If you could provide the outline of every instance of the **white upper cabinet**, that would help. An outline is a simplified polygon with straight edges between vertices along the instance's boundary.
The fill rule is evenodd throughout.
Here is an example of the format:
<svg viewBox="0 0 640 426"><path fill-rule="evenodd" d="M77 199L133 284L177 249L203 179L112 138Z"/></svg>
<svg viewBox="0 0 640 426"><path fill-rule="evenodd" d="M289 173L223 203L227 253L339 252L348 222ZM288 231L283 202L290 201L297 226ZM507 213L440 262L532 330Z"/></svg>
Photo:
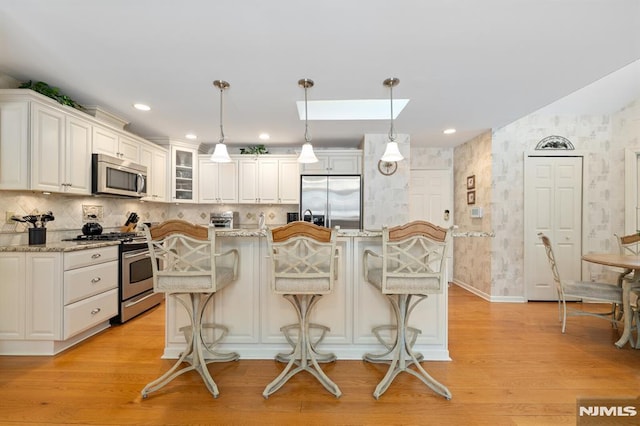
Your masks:
<svg viewBox="0 0 640 426"><path fill-rule="evenodd" d="M93 145L92 152L95 153L111 155L121 159L125 159L136 163L140 163L140 143L131 138L121 135L116 132L104 127L96 125L93 129Z"/></svg>
<svg viewBox="0 0 640 426"><path fill-rule="evenodd" d="M150 144L141 144L140 149L140 164L147 166L147 196L142 199L146 201L166 202L168 198L167 183L168 154L164 148Z"/></svg>
<svg viewBox="0 0 640 426"><path fill-rule="evenodd" d="M150 141L166 149L169 155L169 159L167 165L168 175L167 184L169 188L169 196L167 201L171 202L190 203L198 203L198 166L199 160L197 147L191 144L166 138L149 138Z"/></svg>
<svg viewBox="0 0 640 426"><path fill-rule="evenodd" d="M192 203L197 202L197 151L193 149L176 146L171 146L171 183L172 187L171 196L171 201Z"/></svg>
<svg viewBox="0 0 640 426"><path fill-rule="evenodd" d="M91 124L87 121L68 115L61 111L51 107L33 102L31 106L31 189L56 192L83 194L91 194L91 164L89 160L91 151Z"/></svg>
<svg viewBox="0 0 640 426"><path fill-rule="evenodd" d="M302 169L302 174L361 174L362 168L362 150L316 150L315 153L319 161L316 163L303 164Z"/></svg>
<svg viewBox="0 0 640 426"><path fill-rule="evenodd" d="M29 136L30 132L29 123L29 102L22 100L0 100L0 189L29 189L29 173L28 169L29 159Z"/></svg>
<svg viewBox="0 0 640 426"><path fill-rule="evenodd" d="M268 155L246 158L240 156L238 161L239 177L239 193L238 202L250 204L296 204L299 196L299 170L297 161L294 156L274 156Z"/></svg>
<svg viewBox="0 0 640 426"><path fill-rule="evenodd" d="M91 166L92 126L88 121L74 117L66 117L65 174L65 192L69 193L86 194L91 194Z"/></svg>
<svg viewBox="0 0 640 426"><path fill-rule="evenodd" d="M208 156L200 156L198 172L199 176L198 181L198 198L200 203L238 203L238 160L233 160L228 163L216 163L211 161Z"/></svg>
<svg viewBox="0 0 640 426"><path fill-rule="evenodd" d="M285 204L299 204L300 170L300 163L297 162L297 158L293 157L292 158L278 159L278 166L279 178L278 187L278 203Z"/></svg>

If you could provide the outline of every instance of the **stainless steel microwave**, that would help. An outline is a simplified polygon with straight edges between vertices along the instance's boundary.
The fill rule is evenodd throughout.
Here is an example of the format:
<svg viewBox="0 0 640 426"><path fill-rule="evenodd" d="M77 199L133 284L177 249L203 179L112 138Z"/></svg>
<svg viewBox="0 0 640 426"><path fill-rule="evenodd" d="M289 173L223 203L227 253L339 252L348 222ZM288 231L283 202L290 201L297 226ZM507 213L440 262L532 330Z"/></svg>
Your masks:
<svg viewBox="0 0 640 426"><path fill-rule="evenodd" d="M92 154L92 194L125 196L140 198L146 196L147 188L147 167L133 162L102 154Z"/></svg>

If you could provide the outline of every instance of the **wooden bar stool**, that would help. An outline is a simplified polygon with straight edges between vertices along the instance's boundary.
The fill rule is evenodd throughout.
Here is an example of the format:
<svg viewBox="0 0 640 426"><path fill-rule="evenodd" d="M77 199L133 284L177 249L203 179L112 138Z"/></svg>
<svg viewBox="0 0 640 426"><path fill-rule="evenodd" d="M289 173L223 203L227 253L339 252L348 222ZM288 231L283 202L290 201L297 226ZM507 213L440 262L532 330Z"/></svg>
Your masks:
<svg viewBox="0 0 640 426"><path fill-rule="evenodd" d="M267 238L271 269L270 273L272 291L288 300L296 311L298 322L297 326L285 326L281 328L289 342L295 346L290 354L278 354L275 359L281 362L287 362L286 368L264 389L263 396L267 398L283 386L291 377L302 371L309 371L326 389L337 397L341 395L340 388L320 369L319 362L330 362L336 359L334 354L319 353L316 347L320 340L312 341L309 331L311 327L318 327L309 323L311 312L323 295L331 293L335 280L337 255L336 248L337 227L333 230L305 222L299 221L274 229L268 229ZM295 341L291 336L292 327L297 329ZM324 327L323 334L329 329Z"/></svg>
<svg viewBox="0 0 640 426"><path fill-rule="evenodd" d="M445 263L447 249L451 236L450 230L444 229L425 221L416 221L391 228L383 227L382 255L366 249L364 255L365 280L377 288L386 296L392 307L395 315L395 325L383 325L372 330L380 342L387 348L386 352L378 354L366 353L362 359L374 363L388 363L389 367L386 374L376 387L373 396L377 399L385 392L398 374L404 371L418 378L434 391L450 400L452 396L449 389L431 377L419 363L424 357L412 349L420 330L408 326L411 313L418 303L427 298L429 294L441 293L446 284ZM395 331L395 337L391 342L383 338L381 332L390 329ZM415 369L409 367L413 365Z"/></svg>
<svg viewBox="0 0 640 426"><path fill-rule="evenodd" d="M240 358L236 352L222 353L214 350L215 345L229 332L224 325L203 323L204 311L216 293L237 278L238 251L234 249L221 254L215 252L215 228L194 225L180 220L170 220L150 229L144 225L140 225L146 237L152 261L154 285L154 291L166 293L174 298L187 310L191 324L180 329L184 334L188 345L175 364L162 376L146 385L142 391L143 398L158 390L180 375L189 371L196 370L213 396L217 398L219 391L207 368L207 363L232 361ZM203 334L208 329L217 336L208 342ZM183 362L189 364L178 370Z"/></svg>

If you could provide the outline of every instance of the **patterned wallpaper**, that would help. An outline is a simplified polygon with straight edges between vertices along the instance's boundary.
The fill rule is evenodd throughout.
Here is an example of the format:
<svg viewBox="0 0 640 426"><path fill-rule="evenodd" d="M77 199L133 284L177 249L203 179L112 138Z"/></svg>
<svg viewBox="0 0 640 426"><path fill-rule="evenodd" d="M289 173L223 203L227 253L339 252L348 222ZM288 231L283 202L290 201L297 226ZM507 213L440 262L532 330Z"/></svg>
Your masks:
<svg viewBox="0 0 640 426"><path fill-rule="evenodd" d="M453 170L453 148L441 148L419 147L411 147L410 169L425 170L429 169L433 170L437 169L442 170L444 169L449 170Z"/></svg>
<svg viewBox="0 0 640 426"><path fill-rule="evenodd" d="M463 208L465 188L461 181L469 174L476 173L478 206L484 202L484 191L488 192L485 216L480 223L470 223L470 227L481 226L482 230L496 232L489 249L480 241L470 241L467 246L456 240L454 279L490 300L516 301L524 299L524 154L532 151L540 140L549 135L560 135L570 140L578 151L584 153L585 176L583 201L585 238L583 242L583 252L598 251L611 251L615 249L613 234L624 230L624 148L640 146L640 107L637 100L613 115L549 116L533 114L470 141L456 148L454 154L456 222L463 226L468 217ZM491 259L490 275L486 276L479 264L488 255ZM587 265L585 271L606 275L601 267ZM478 177L486 174L490 181L483 181Z"/></svg>
<svg viewBox="0 0 640 426"><path fill-rule="evenodd" d="M454 169L454 222L461 230L493 232L492 215L492 164L491 147L492 139L489 131L455 148L454 153L455 164ZM491 294L491 287L492 283L491 268L492 255L491 250L491 238L485 238L467 237L454 239L454 261L453 280L460 285L482 295ZM467 205L467 180L468 176L475 176L475 204ZM470 207L483 207L483 218L470 218Z"/></svg>
<svg viewBox="0 0 640 426"><path fill-rule="evenodd" d="M387 134L367 134L364 139L363 148L363 179L364 183L363 198L363 228L368 229L379 229L384 225L392 226L405 223L409 220L409 189L411 159L408 135L398 134L396 139L400 150L406 160L398 162L397 172L390 176L384 176L378 170L378 162L386 147Z"/></svg>

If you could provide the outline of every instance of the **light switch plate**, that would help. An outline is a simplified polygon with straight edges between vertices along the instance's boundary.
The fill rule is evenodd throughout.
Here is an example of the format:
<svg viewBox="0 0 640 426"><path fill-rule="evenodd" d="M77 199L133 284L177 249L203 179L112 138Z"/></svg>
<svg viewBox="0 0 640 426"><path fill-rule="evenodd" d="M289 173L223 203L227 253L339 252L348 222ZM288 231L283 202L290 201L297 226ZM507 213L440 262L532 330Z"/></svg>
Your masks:
<svg viewBox="0 0 640 426"><path fill-rule="evenodd" d="M472 207L471 210L470 214L471 218L482 218L483 216L483 211L482 207Z"/></svg>
<svg viewBox="0 0 640 426"><path fill-rule="evenodd" d="M83 219L84 222L103 222L104 219L103 214L103 206L99 205L82 205L82 209ZM95 215L96 218L89 217L89 215Z"/></svg>

